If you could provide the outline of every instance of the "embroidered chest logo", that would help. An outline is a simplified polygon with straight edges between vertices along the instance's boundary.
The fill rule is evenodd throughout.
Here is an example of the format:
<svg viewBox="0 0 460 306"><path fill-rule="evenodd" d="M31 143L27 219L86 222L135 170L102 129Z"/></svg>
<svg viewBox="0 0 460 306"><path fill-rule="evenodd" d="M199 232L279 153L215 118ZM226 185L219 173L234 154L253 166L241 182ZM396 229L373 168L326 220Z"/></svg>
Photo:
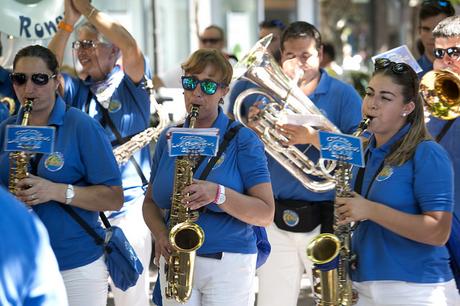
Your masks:
<svg viewBox="0 0 460 306"><path fill-rule="evenodd" d="M393 172L394 172L392 167L387 165L382 169L376 178L377 179L375 180L380 182L386 180L392 176Z"/></svg>
<svg viewBox="0 0 460 306"><path fill-rule="evenodd" d="M296 226L299 222L300 219L298 214L295 211L287 209L283 211L283 215L282 217L284 222L287 226L292 227Z"/></svg>
<svg viewBox="0 0 460 306"><path fill-rule="evenodd" d="M109 104L108 108L109 112L114 113L120 110L122 106L122 103L118 100L116 100L112 99Z"/></svg>
<svg viewBox="0 0 460 306"><path fill-rule="evenodd" d="M48 156L44 163L46 169L52 172L55 172L59 170L63 167L64 163L64 157L62 153L60 152L54 152Z"/></svg>
<svg viewBox="0 0 460 306"><path fill-rule="evenodd" d="M226 157L225 153L222 153L221 157L219 158L213 167L212 170L214 170L221 166L221 165L225 160L225 155Z"/></svg>

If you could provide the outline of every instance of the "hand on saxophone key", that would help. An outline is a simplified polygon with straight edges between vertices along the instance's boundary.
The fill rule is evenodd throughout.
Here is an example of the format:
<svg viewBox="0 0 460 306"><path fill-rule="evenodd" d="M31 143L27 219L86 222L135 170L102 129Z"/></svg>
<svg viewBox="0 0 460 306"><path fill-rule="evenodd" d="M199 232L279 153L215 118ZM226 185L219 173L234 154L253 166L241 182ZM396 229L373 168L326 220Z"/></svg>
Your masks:
<svg viewBox="0 0 460 306"><path fill-rule="evenodd" d="M172 247L169 241L168 234L167 230L161 234L155 236L155 249L154 264L158 266L159 268L159 264L160 258L162 255L164 257L166 261L168 261L171 253L172 251Z"/></svg>
<svg viewBox="0 0 460 306"><path fill-rule="evenodd" d="M218 187L218 184L211 182L194 179L192 184L183 189L183 193L184 197L183 198L183 203L188 207L193 210L199 209L199 208L207 205L213 202L216 196L216 191Z"/></svg>
<svg viewBox="0 0 460 306"><path fill-rule="evenodd" d="M56 190L56 184L49 181L40 177L29 174L28 177L17 182L17 186L19 190L16 195L21 201L30 206L40 204L54 199L52 195L54 194L53 191Z"/></svg>
<svg viewBox="0 0 460 306"><path fill-rule="evenodd" d="M336 207L335 209L339 220L337 225L344 225L353 222L361 221L369 218L373 207L373 202L366 199L357 193L353 192L353 197L348 198L346 197L336 197L335 203Z"/></svg>

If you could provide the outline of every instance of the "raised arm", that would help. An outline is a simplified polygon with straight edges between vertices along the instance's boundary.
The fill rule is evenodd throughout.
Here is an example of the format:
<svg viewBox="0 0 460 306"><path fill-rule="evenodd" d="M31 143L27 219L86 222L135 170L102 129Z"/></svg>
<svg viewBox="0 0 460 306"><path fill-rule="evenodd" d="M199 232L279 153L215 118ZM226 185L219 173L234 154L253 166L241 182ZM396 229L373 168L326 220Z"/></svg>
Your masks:
<svg viewBox="0 0 460 306"><path fill-rule="evenodd" d="M77 22L81 15L75 8L70 0L65 0L64 13L64 18L62 21L64 26L59 28L57 32L53 37L48 46L49 49L56 55L59 65L61 66L63 61L64 53L68 40L72 32L74 26L76 22ZM67 28L69 25L71 29Z"/></svg>
<svg viewBox="0 0 460 306"><path fill-rule="evenodd" d="M91 5L90 0L72 0L73 5L77 11L84 15L91 24L95 26L100 33L101 33L121 51L123 67L126 74L130 77L133 82L137 83L141 81L144 75L144 57L136 41L128 31L119 23L114 20L108 15L101 12Z"/></svg>

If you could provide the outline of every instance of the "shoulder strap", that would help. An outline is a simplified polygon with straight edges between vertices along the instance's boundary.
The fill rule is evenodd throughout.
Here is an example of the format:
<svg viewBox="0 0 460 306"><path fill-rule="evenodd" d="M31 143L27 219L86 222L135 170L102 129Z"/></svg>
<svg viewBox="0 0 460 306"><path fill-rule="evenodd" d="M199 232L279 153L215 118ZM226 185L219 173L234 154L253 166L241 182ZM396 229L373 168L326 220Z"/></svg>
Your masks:
<svg viewBox="0 0 460 306"><path fill-rule="evenodd" d="M243 126L242 124L238 123L238 124L231 128L226 132L223 140L219 147L219 149L216 155L217 156L212 157L208 163L206 167L201 174L199 179L201 180L205 180L209 174L212 168L222 155L223 153L226 149L230 141L235 137L238 132ZM234 121L235 120L230 120L228 126L230 126Z"/></svg>
<svg viewBox="0 0 460 306"><path fill-rule="evenodd" d="M100 122L103 127L109 126L109 127L115 136L116 141L112 142L112 146L117 144L120 145L124 143L132 137L130 136L123 138L117 129L115 125L111 119L107 109L102 106L94 95L95 100L101 111L103 117L101 122ZM133 165L141 180L143 185L144 186L148 185L148 181L142 171L141 167L132 155L129 159ZM90 90L89 92L87 104L86 102L85 107L85 111L88 111L89 102L93 96Z"/></svg>
<svg viewBox="0 0 460 306"><path fill-rule="evenodd" d="M100 245L104 244L104 239L98 235L94 229L79 215L69 206L61 203L58 204L77 222L93 239L94 239L96 244ZM100 214L104 215L101 211ZM104 225L105 223L103 219ZM107 219L106 220L108 223ZM109 228L111 227L106 227Z"/></svg>
<svg viewBox="0 0 460 306"><path fill-rule="evenodd" d="M438 135L436 136L435 141L439 143L443 138L452 125L456 119L457 118L450 120L445 123L442 129Z"/></svg>

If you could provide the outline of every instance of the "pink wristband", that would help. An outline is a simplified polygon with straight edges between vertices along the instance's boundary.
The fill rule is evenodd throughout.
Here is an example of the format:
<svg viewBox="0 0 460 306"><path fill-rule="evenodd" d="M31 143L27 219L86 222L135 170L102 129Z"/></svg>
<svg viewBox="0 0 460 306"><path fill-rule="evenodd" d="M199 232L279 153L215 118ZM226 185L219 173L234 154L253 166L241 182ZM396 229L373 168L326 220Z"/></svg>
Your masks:
<svg viewBox="0 0 460 306"><path fill-rule="evenodd" d="M219 183L218 185L215 198L213 202L213 203L217 203L217 201L220 195L221 191L221 186Z"/></svg>

